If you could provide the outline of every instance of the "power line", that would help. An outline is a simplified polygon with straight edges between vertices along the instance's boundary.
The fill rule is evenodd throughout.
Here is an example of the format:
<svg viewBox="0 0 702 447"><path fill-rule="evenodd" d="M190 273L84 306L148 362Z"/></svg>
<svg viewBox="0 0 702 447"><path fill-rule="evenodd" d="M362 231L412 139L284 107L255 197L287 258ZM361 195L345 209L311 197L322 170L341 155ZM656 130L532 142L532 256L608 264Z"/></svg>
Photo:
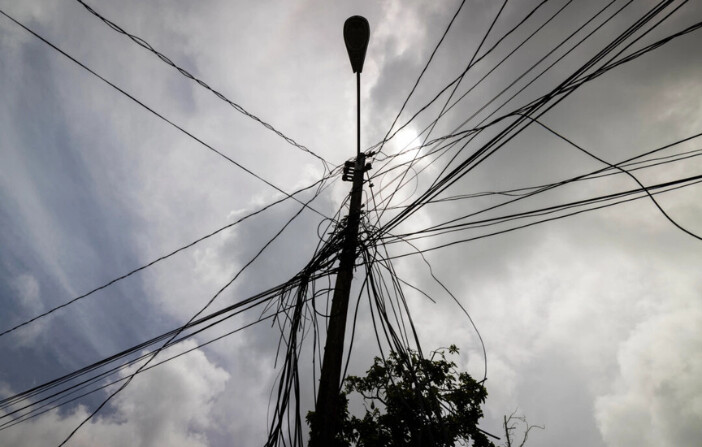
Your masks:
<svg viewBox="0 0 702 447"><path fill-rule="evenodd" d="M528 83L516 92L482 120L477 125L470 134L465 134L469 139L455 154L442 170L437 179L443 174L466 146L478 135L479 131L498 123L504 119L514 115L516 111L511 112L507 114L497 118L485 125L483 124L493 116L508 103L545 74L548 71L609 22L634 1L630 0L574 45L567 51L537 75ZM533 64L519 76L466 119L451 132L454 134L476 116L496 100L559 48L594 20L612 5L617 0L612 0L598 11L545 55ZM453 103L447 110L451 109L466 96L465 94ZM458 143L458 139L450 147ZM556 16L552 16L550 20Z"/></svg>
<svg viewBox="0 0 702 447"><path fill-rule="evenodd" d="M293 197L288 193L252 171L207 143L182 127L167 118L110 81L105 78L37 33L21 23L0 9L0 13L31 34L85 70L125 96L149 112L178 130L201 145L233 164L245 172L285 195L301 204L304 204L298 199ZM328 217L315 209L306 205L312 211L323 217Z"/></svg>
<svg viewBox="0 0 702 447"><path fill-rule="evenodd" d="M0 337L5 335L33 322L69 305L130 276L201 242L269 208L290 198L302 204L306 207L325 218L326 216L312 207L296 198L295 195L319 184L331 176L331 172L321 180L309 186L300 189L292 194L288 193L264 179L184 129L166 118L136 98L103 77L34 31L30 29L0 9L0 13L25 30L52 48L133 101L180 131L241 169L285 195L284 198L262 208L242 218L192 242L131 271L66 302L0 333Z"/></svg>
<svg viewBox="0 0 702 447"><path fill-rule="evenodd" d="M455 132L464 126L484 110L556 51L578 33L586 27L609 8L617 0L611 0L580 26L566 37L527 69L487 102L462 122L454 131ZM611 21L627 7L633 3L633 0L629 0L601 23L577 42L531 80L501 104L492 112L476 125L480 126L493 116L507 104L539 79L547 72L566 57L572 53L582 44ZM455 106L464 97L460 97L451 107Z"/></svg>
<svg viewBox="0 0 702 447"><path fill-rule="evenodd" d="M447 90L461 81L470 69L481 61L487 56L508 36L517 29L543 5L549 0L542 0L531 12L509 31L505 34L491 47L479 57L470 59L471 61L460 75L440 90L432 99L423 106L407 121L388 137L380 142L370 147L367 152L372 151L379 146L383 144L391 139L407 126L424 111L428 108L444 94Z"/></svg>
<svg viewBox="0 0 702 447"><path fill-rule="evenodd" d="M621 172L607 172L617 169L615 168L596 171L603 173L597 174L589 174L585 176L581 176L561 182L541 185L516 188L498 191L486 191L436 198L426 203L433 204L492 196L496 196L515 197L519 198L529 196L529 193L542 189L545 191L552 187L564 185L569 183L595 179L622 174ZM695 149L697 150L688 151L663 157L654 158L637 162L623 163L617 163L631 172L632 172L697 157L702 156L702 149ZM389 210L405 208L402 206L393 206L388 208ZM512 203L512 201L508 201L495 206L498 207ZM484 212L485 210L470 214L472 216Z"/></svg>
<svg viewBox="0 0 702 447"><path fill-rule="evenodd" d="M519 110L515 117L516 119L449 173L436 182L424 193L409 206L384 225L382 232L389 231L415 212L430 200L449 187L483 161L510 141L530 124L525 116L539 112L537 118L553 108L573 92L576 88L570 88L573 81L578 79L588 70L614 50L622 43L671 4L673 0L664 0L652 8L634 23L554 89L546 95Z"/></svg>
<svg viewBox="0 0 702 447"><path fill-rule="evenodd" d="M429 130L422 143L422 147L425 144L442 115L442 114L469 70L474 64L476 57L486 40L503 11L509 0L504 0L501 6L474 52L469 61L466 68L460 76L455 84L453 89L439 113L439 117L431 125ZM497 47L501 41L514 31L523 23L539 8L548 0L543 0L520 22L507 33L500 38L491 50ZM390 202L399 189L406 175L410 170L420 151L416 151L414 156L408 167L403 173L396 188L388 197L388 203ZM376 219L379 221L386 210L383 209Z"/></svg>
<svg viewBox="0 0 702 447"><path fill-rule="evenodd" d="M300 283L302 276L298 275L289 281L248 298L180 327L165 333L80 369L0 401L0 408L4 409L14 405L88 374L166 339L181 330L196 328L219 317L219 319L168 343L166 347L171 347L195 336L212 327L281 296L287 288ZM64 396L68 396L77 392L150 356L153 352L148 352L71 386L70 386L19 409L3 414L0 419L6 418L18 412L56 397L48 403L34 409L30 418L38 416L37 411L59 400ZM169 361L194 350L199 349L216 341L252 326L260 322L274 318L290 308L284 308L266 316L261 315L257 320L227 333L177 355L145 368L142 372ZM127 380L123 378L112 382L51 408L61 406L118 382ZM23 421L28 414L19 415L22 420L15 419L0 426L0 430L4 429ZM316 280L329 275L329 271L316 273L311 279Z"/></svg>
<svg viewBox="0 0 702 447"><path fill-rule="evenodd" d="M420 253L423 259L423 253L456 244L512 231L541 223L638 199L646 196L627 198L645 192L653 201L653 196L649 191L657 188L655 194L674 190L702 182L702 175L647 187L640 185L641 189L628 191L526 212L452 225L440 224L438 228L423 229L418 232L395 235L390 233L393 227L389 225L373 227L365 221L366 235L361 244L362 265L365 270L365 278L358 297L356 312L359 308L364 290L368 297L375 335L382 355L381 330L387 344L399 353L408 352L414 342L421 353L421 348L411 315L408 309L401 283L407 285L396 273L392 264L393 259ZM265 303L267 311L277 304L278 308L275 313L264 318L262 314L252 325L266 318L275 318L281 330L278 353L284 357L284 363L280 373L276 405L268 441L274 445L284 436L284 422L288 423L288 437L293 445L301 443L300 377L298 361L305 337L312 333L314 341L318 338L317 319L328 317L316 309L315 299L330 290L315 291L314 280L328 278L335 259L334 255L339 245L339 234L343 229L343 222L335 217L320 222L320 227L327 221L336 227L326 241L322 233L314 258L299 275L277 288L274 295L268 295L258 303L251 302L251 307ZM439 194L505 144L530 124L530 120L537 120L545 111L535 118L531 116L544 108L548 111L579 86L608 70L620 65L622 60L634 60L629 56L615 60L630 44L597 69L587 74L602 58L586 68L577 76L568 79L547 95L493 122L489 125L514 117L517 121L509 124L500 137L483 146L456 170L446 175L437 177L438 181L422 194L421 200L402 208L402 212L440 201ZM551 214L577 208L578 211L509 229L420 250L413 246L410 241L477 228L487 227L527 218ZM167 359L155 364L148 365L162 350L196 333L190 333L178 338L182 331L191 328L205 317L195 320L231 282L226 285L185 326L170 332L168 337L159 339L158 343L170 337L160 348L144 355L137 360L148 357L148 361L133 375L100 387L94 392L119 382L126 382L94 411L91 417L113 396L126 387L135 375L172 359ZM109 283L105 287L220 232L235 224L231 224ZM405 242L414 248L415 252L390 257L387 248L388 244ZM436 143L454 138L446 147L452 148L460 142L480 132L473 129L459 135L452 135L435 139ZM431 265L427 262L432 276L452 297L467 315L474 327L482 344L485 361L485 377L487 377L487 355L481 336L467 311L450 291L431 273ZM618 169L628 174L625 162L614 165L600 160L609 166L599 171L603 175L612 175L612 170ZM248 267L305 207L304 207L274 236L242 270ZM254 213L259 212L296 195L298 191ZM554 185L566 184L562 183L540 186L534 194L539 193ZM396 225L405 220L412 213L407 213L403 218L390 222ZM327 176L308 188L322 183L332 175ZM220 320L212 323L207 328L219 323L229 316L223 316ZM351 341L352 346L356 319L354 319ZM350 363L351 348L345 366ZM404 186L401 179L396 190ZM637 58L646 52L635 52ZM391 196L384 209L389 209ZM421 147L427 145L428 134ZM436 159L449 152L442 149L442 153ZM413 159L405 172L412 168ZM528 197L528 192L517 199ZM443 116L443 110L434 124ZM213 340L192 349L198 349ZM313 346L313 362L315 357L315 346ZM313 374L317 371L313 363ZM470 141L457 152L462 151ZM453 159L442 173L451 165ZM424 156L433 155L434 151ZM584 208L593 205L597 207ZM572 179L565 182L577 181Z"/></svg>
<svg viewBox="0 0 702 447"><path fill-rule="evenodd" d="M559 9L541 25L525 39L521 43L499 62L479 80L448 108L444 111L433 121L424 128L417 138L426 132L445 114L455 106L459 102L466 97L466 95L472 91L498 67L503 63L536 34L559 15L571 2L567 2L564 6ZM431 145L448 138L459 137L459 139L455 140L446 146L447 150L451 148L459 142L467 137L474 137L483 129L477 128L471 129L467 131L463 131L456 133L470 118L459 126L449 135L436 139L412 149L418 151L427 146L431 146ZM559 46L566 42L573 35L593 20L610 5L617 0L613 0L577 30L559 44ZM388 160L376 173L373 177L374 178L384 174L383 168L390 162ZM480 109L481 110L494 101L502 93L500 93ZM389 156L387 159L393 158L404 153L406 151L401 151L400 153ZM383 199L382 203L388 202L386 206L389 206L389 200L392 197ZM519 79L528 73L529 69L518 78ZM432 151L425 155L426 156L431 155L437 151ZM519 24L523 23L528 17L527 15ZM489 117L482 121L479 125L484 123ZM532 66L533 69L540 61ZM397 178L397 177L391 181L392 184ZM446 168L444 168L441 173L444 173ZM545 59L548 55L542 58L541 60ZM486 128L493 124L491 122ZM516 81L515 81L509 85L513 85ZM422 171L427 168L426 167L421 169ZM452 159L447 166L451 164ZM540 76L544 73L542 72L539 76ZM416 158L423 158L424 156ZM495 123L500 121L496 120ZM413 176L410 180L415 177ZM496 110L493 114L497 112Z"/></svg>
<svg viewBox="0 0 702 447"><path fill-rule="evenodd" d="M287 196L277 200L222 227L174 250L109 281L65 302L12 327L0 332L0 337L32 323L91 295L150 267L198 244L224 231L233 227L242 222L263 212L276 205L288 200L291 196ZM294 192L292 196L296 195L313 187L322 184L326 179L321 180Z"/></svg>
<svg viewBox="0 0 702 447"><path fill-rule="evenodd" d="M329 171L330 163L320 156L273 127L273 126L247 111L243 107L229 99L223 94L211 87L206 83L192 74L182 67L176 64L169 58L157 50L144 39L128 32L118 25L97 12L94 8L87 4L82 0L75 0L80 4L90 13L102 21L115 31L126 36L135 43L157 56L164 63L174 68L181 74L212 93L219 99L227 103L238 112L252 119L262 125L267 129L273 132L291 145L309 154L322 161L325 170Z"/></svg>
<svg viewBox="0 0 702 447"><path fill-rule="evenodd" d="M460 231L467 229L485 227L528 217L552 214L559 211L571 208L575 208L597 203L611 201L605 204L572 212L554 217L536 221L526 224L468 238L457 240L423 249L418 252L411 252L393 256L389 259L395 259L421 253L432 251L462 243L464 243L499 235L551 221L557 220L591 211L597 210L649 197L645 191L653 191L653 195L680 189L702 183L702 175L694 176L653 185L643 188L638 188L626 191L599 196L592 198L544 208L455 225L453 228L445 227L436 235ZM387 244L416 240L427 236L423 234L424 230L400 235L389 234L383 238ZM640 194L632 198L625 198L626 196Z"/></svg>
<svg viewBox="0 0 702 447"><path fill-rule="evenodd" d="M543 70L481 121L475 128L468 131L456 132L496 100L510 88L564 44L594 20L613 4L617 0L612 0L598 11L545 55L533 64L506 87L494 96L452 131L452 135L464 135L447 147L450 148L466 137L474 138L483 129L498 123L508 117L513 116L516 112L514 111L502 116L483 126L486 121L493 116L508 103L532 84L589 38L634 1L630 0L621 7L551 64ZM446 113L455 106L476 86L488 75L486 75L450 106L444 113ZM437 178L444 173L463 148L461 148L447 164ZM427 131L433 122L422 131L420 135ZM562 9L549 19L547 23L553 19ZM521 45L533 36L533 32ZM382 171L377 171L376 176L381 175ZM505 61L505 57L498 65Z"/></svg>
<svg viewBox="0 0 702 447"><path fill-rule="evenodd" d="M234 277L217 291L204 306L189 319L185 326L191 323L203 313L206 309L210 307L219 296L240 277L240 275L258 259L261 255L288 227L304 210L308 204L304 204L282 227L273 237L269 239L257 253L242 267L239 270ZM60 447L66 444L80 429L84 425L91 419L115 396L125 389L131 382L136 375L149 365L151 361L157 357L161 351L181 333L184 330L181 328L173 335L160 347L152 353L145 363L140 366L116 391L112 393L94 410L84 419L79 424L64 440L59 446ZM316 195L308 201L308 203L315 199Z"/></svg>
<svg viewBox="0 0 702 447"><path fill-rule="evenodd" d="M617 165L612 164L595 155L591 152L585 149L551 128L540 121L529 117L531 119L539 125L551 133L592 158L604 164L613 169L617 169L631 178L645 191L653 203L658 209L664 217L680 230L698 240L702 241L702 237L690 231L683 227L668 215L668 214L660 205L650 193L646 187L640 182L638 178L622 167Z"/></svg>
<svg viewBox="0 0 702 447"><path fill-rule="evenodd" d="M672 147L692 140L701 137L702 133L698 133L688 137L672 142L629 158L614 165L602 168L561 181L549 184L507 191L508 196L510 192L529 190L527 192L507 201L494 205L485 208L428 228L431 230L491 211L537 195L542 194L553 189L575 182L598 177L610 171L619 167L626 167L631 163L638 159L652 155ZM483 195L486 193L478 193L478 195ZM436 201L441 199L433 199ZM496 194L503 194L499 192Z"/></svg>
<svg viewBox="0 0 702 447"><path fill-rule="evenodd" d="M436 53L440 47L464 5L466 0L462 0L460 4L443 33L439 41L434 48L424 67L420 73L412 88L401 106L385 136L380 144L378 151L378 153L381 153L385 143L389 140L388 136L392 130L405 108L408 102L414 93L422 78L432 61Z"/></svg>

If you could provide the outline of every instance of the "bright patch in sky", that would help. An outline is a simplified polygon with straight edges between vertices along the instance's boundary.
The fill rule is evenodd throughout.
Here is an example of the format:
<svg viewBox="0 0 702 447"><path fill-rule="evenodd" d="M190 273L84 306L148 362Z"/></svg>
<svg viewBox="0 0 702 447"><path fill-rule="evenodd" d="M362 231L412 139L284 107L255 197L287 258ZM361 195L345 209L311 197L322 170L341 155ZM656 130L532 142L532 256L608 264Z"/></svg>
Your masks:
<svg viewBox="0 0 702 447"><path fill-rule="evenodd" d="M442 36L462 1L360 1L164 2L85 0L87 4L261 120L252 119L110 27L75 0L0 0L0 8L187 132L181 132L0 15L0 331L4 331L166 255L175 254L0 338L0 398L26 390L179 327L212 299L211 313L285 282L299 272L346 211L341 204L351 188L336 175L279 203L274 203L323 178L322 162L303 147L338 167L356 151L356 85L341 34L345 19L361 13L372 28L362 83L362 143L365 149L382 140L436 47L442 41L395 128L426 107L383 148L389 162L370 157L375 194L392 202L375 202L365 189L366 230L380 228L435 184L448 186L378 241L378 257L414 252L407 240L427 253L393 259L395 274L436 301L402 283L424 352L455 343L461 350L460 366L482 379L483 349L468 319L446 290L470 313L486 344L489 395L481 428L501 435L502 416L517 409L545 431L532 431L526 446L616 447L634 445L669 447L697 445L702 437L702 348L699 341L702 322L702 243L674 227L646 197L603 209L604 198L638 187L632 179L613 171L524 198L532 188L571 179L605 166L533 122L503 146L493 145L473 168L470 158L532 103L562 83L658 2L529 0L503 1L466 1L443 42ZM238 330L262 314L258 306L202 332L170 352L194 351L139 376L67 445L263 446L281 369L279 319ZM690 141L632 161L628 168L648 187L702 174L699 108L702 91L701 29L674 39L579 86L538 119L570 141L613 164L683 139ZM99 391L14 427L0 428L1 446L58 445L108 394ZM411 171L403 164L440 146L416 149L449 93L477 50L477 63L459 83L452 102L464 97L442 117L428 140L448 135L481 107L497 121L475 137L421 159ZM648 25L616 49L639 37L623 56L696 24L702 16L702 2L673 1ZM655 189L660 206L685 229L702 235L702 186L690 183L670 193ZM366 295L362 295L348 373L363 374L379 352ZM315 404L311 351L315 333L307 326L299 365L302 415ZM332 274L316 287L318 328L324 328L325 291L334 286ZM437 179L448 161L462 177ZM366 273L360 265L354 274L354 291L360 290ZM395 195L392 179L407 174ZM248 268L225 288L242 266ZM238 225L232 222L260 210Z"/></svg>

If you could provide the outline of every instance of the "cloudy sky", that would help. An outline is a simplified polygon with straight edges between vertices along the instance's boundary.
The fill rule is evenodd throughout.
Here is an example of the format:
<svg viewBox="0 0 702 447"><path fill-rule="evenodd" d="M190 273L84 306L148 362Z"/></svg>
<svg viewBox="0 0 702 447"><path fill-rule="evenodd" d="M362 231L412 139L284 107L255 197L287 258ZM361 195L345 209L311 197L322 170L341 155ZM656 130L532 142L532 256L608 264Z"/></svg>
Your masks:
<svg viewBox="0 0 702 447"><path fill-rule="evenodd" d="M290 193L323 177L323 164L216 97L95 17L75 0L0 0L1 9L146 105L266 181L254 177L121 94L3 16L0 25L0 330L8 329L176 249L282 197L270 184ZM517 411L547 429L530 433L530 446L694 446L702 437L702 242L676 228L647 198L429 252L433 272L469 311L486 345L488 397L482 428L499 435L502 415ZM381 141L461 2L383 1L92 1L88 4L251 113L336 166L354 155L355 81L342 40L343 21L359 13L370 21L371 39L363 74L363 148ZM137 344L187 322L301 207L288 200L169 259L0 338L0 395L6 398ZM280 363L274 364L280 331L265 322L141 374L70 441L70 445L200 446L263 445L268 426L269 401ZM606 162L615 163L702 132L701 31L680 38L581 87L539 120ZM550 17L548 23L439 121L431 138L450 133L610 2L550 0L470 71L457 90L456 100ZM442 197L543 185L606 167L534 123L443 193ZM395 260L398 275L433 296L435 303L408 287L407 300L425 351L454 343L461 348L460 366L480 379L484 373L481 345L472 326L417 255ZM505 114L549 92L657 2L614 0L609 7L462 129L470 129L607 18L624 8L588 39L500 110ZM287 280L304 266L316 248L321 215L305 210L207 311L219 309ZM404 123L464 70L503 2L467 0L398 122ZM58 445L107 395L101 392L0 432L1 445ZM630 177L615 175L572 184L484 215L499 216L638 188ZM676 156L702 148L702 139L694 139L655 154L671 162L636 171L641 183L652 185L702 174L701 158ZM421 229L506 201L503 195L428 204L397 229L398 233ZM655 196L668 215L688 231L702 235L702 186L693 185ZM363 373L378 353L366 303L361 305L349 372ZM510 0L480 50L487 50L542 2L535 0ZM702 6L690 1L631 48L636 49L700 21ZM414 168L421 173L394 196L392 205L404 205L426 189L458 147L432 164L425 158ZM439 114L447 93L384 146L386 155L402 151ZM169 357L257 319L256 309L168 350ZM324 216L334 215L350 186L337 178L311 205ZM417 241L425 249L519 225L518 221ZM461 161L502 128L498 124L471 142L457 157ZM301 367L307 406L313 401L311 366ZM379 198L387 197L392 173L373 181ZM406 244L389 245L391 256L412 252ZM391 159L388 168L408 160L416 151ZM373 172L382 172L380 156Z"/></svg>

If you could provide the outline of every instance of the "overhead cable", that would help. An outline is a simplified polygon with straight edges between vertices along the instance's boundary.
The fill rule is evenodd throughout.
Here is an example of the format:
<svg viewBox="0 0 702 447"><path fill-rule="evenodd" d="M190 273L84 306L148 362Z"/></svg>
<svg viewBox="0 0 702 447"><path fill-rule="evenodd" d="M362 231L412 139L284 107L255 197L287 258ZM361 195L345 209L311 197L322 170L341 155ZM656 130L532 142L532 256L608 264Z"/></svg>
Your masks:
<svg viewBox="0 0 702 447"><path fill-rule="evenodd" d="M281 132L268 123L244 109L243 107L229 99L221 93L214 89L182 67L176 64L170 59L162 53L157 50L144 39L128 32L114 22L100 14L92 7L82 0L75 0L80 4L90 13L98 18L115 31L126 36L135 43L157 56L164 63L174 68L181 74L211 92L219 99L227 103L238 112L257 122L283 139L291 145L309 154L322 161L325 170L329 171L330 164L325 159Z"/></svg>
<svg viewBox="0 0 702 447"><path fill-rule="evenodd" d="M72 61L91 74L104 82L143 108L197 142L203 146L239 168L245 172L266 184L276 190L291 198L299 203L305 204L298 199L293 197L288 193L272 183L268 181L217 149L212 146L177 124L167 118L124 90L102 76L37 33L21 23L0 9L0 13L31 34L58 52ZM327 217L322 213L307 205L306 207L323 217Z"/></svg>

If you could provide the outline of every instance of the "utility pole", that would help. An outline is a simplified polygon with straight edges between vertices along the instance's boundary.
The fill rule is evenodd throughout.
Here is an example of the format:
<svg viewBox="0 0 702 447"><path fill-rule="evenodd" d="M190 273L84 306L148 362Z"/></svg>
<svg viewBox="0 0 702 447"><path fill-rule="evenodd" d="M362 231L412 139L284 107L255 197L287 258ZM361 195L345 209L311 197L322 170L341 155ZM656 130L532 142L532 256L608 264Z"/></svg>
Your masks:
<svg viewBox="0 0 702 447"><path fill-rule="evenodd" d="M360 149L360 79L370 34L369 22L361 16L353 16L346 20L344 27L344 38L352 67L357 79L357 149L355 162L346 162L343 179L352 181L352 187L349 213L345 230L345 236L339 260L339 265L332 303L315 412L315 419L311 423L310 447L333 447L337 445L337 436L340 432L342 420L340 395L341 373L349 298L356 255L356 250L360 218L364 173L367 169L365 162L365 156Z"/></svg>

